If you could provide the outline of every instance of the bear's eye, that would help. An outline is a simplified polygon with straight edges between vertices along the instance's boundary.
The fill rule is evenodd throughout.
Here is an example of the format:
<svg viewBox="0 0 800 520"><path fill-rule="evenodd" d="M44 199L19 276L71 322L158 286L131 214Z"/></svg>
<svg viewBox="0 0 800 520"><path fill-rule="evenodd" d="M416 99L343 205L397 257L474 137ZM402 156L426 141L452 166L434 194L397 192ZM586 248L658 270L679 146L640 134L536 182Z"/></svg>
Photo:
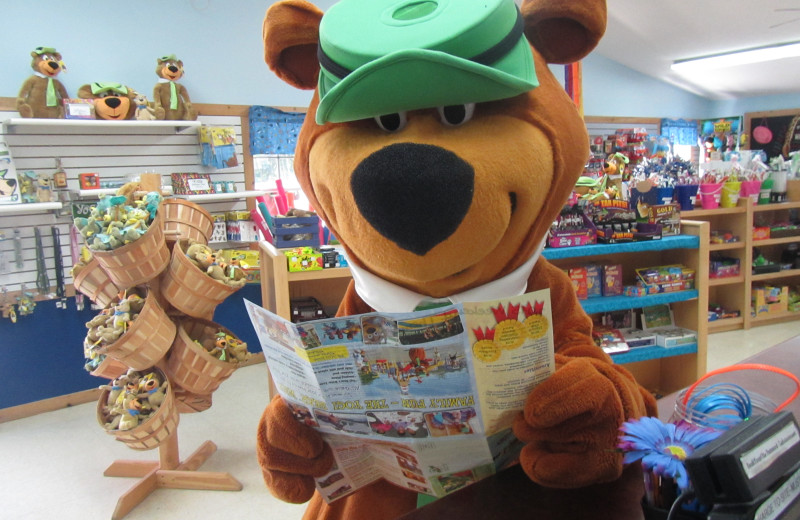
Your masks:
<svg viewBox="0 0 800 520"><path fill-rule="evenodd" d="M407 112L400 112L398 113L388 114L380 116L374 118L378 126L385 131L392 133L401 131L407 124Z"/></svg>
<svg viewBox="0 0 800 520"><path fill-rule="evenodd" d="M447 126L459 126L471 120L475 107L475 103L469 103L467 104L438 107L437 109L442 123Z"/></svg>

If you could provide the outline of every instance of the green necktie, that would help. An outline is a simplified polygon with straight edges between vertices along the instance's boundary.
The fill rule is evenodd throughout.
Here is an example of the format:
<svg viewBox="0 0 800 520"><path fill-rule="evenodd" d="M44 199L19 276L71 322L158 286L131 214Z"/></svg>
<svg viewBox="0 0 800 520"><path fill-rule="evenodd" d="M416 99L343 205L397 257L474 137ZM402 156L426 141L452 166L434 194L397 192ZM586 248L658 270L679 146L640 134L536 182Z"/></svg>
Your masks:
<svg viewBox="0 0 800 520"><path fill-rule="evenodd" d="M54 85L53 78L48 78L48 81L46 91L46 106L51 107L56 106L57 102L56 101L56 95Z"/></svg>
<svg viewBox="0 0 800 520"><path fill-rule="evenodd" d="M178 110L178 101L177 90L175 82L170 81L170 110Z"/></svg>

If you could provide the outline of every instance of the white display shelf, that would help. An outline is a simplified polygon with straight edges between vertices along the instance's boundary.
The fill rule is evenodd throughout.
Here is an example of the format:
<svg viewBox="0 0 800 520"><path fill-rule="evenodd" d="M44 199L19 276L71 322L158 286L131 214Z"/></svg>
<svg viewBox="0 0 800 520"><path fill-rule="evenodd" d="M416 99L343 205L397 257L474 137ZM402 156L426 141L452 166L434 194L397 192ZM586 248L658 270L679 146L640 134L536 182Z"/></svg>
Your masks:
<svg viewBox="0 0 800 520"><path fill-rule="evenodd" d="M246 198L260 196L266 194L267 192L263 190L254 190L252 191L245 191L229 193L202 194L194 195L173 194L173 198L180 198L195 202L207 202L233 200L246 199Z"/></svg>
<svg viewBox="0 0 800 520"><path fill-rule="evenodd" d="M78 193L79 197L84 198L98 198L102 195L114 195L118 192L118 188L107 188L105 189L91 189L79 190ZM170 196L174 193L171 186L162 186L161 191L164 196Z"/></svg>
<svg viewBox="0 0 800 520"><path fill-rule="evenodd" d="M22 203L16 204L0 205L0 215L20 214L39 213L47 211L58 210L62 208L62 203L58 202L48 202L44 203Z"/></svg>
<svg viewBox="0 0 800 520"><path fill-rule="evenodd" d="M54 127L65 128L69 127L78 128L106 128L129 129L137 127L142 128L156 128L160 127L173 128L179 133L195 130L201 126L201 121L168 121L164 120L150 121L128 120L115 121L107 120L63 119L31 118L10 118L3 122L4 133L15 133L15 130L30 127Z"/></svg>

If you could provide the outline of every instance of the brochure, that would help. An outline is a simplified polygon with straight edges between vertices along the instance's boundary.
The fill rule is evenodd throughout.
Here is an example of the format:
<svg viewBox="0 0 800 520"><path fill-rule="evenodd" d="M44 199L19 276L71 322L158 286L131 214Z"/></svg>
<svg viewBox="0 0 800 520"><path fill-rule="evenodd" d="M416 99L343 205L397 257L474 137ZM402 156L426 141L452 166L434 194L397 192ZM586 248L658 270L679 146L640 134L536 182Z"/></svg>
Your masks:
<svg viewBox="0 0 800 520"><path fill-rule="evenodd" d="M555 368L549 289L511 298L477 303L466 303L409 313L376 313L292 323L245 299L246 307L257 334L276 387L298 421L318 430L334 451L335 466L329 474L317 479L317 490L329 503L381 478L408 489L439 497L468 485L515 462L522 445L510 432L513 420L533 388L553 373Z"/></svg>

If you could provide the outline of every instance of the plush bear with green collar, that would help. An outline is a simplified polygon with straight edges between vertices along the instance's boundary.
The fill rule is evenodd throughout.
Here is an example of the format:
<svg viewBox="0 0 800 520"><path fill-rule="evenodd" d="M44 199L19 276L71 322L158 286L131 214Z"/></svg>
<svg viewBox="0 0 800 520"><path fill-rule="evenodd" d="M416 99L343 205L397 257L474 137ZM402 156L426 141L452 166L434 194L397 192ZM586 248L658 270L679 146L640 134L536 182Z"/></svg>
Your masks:
<svg viewBox="0 0 800 520"><path fill-rule="evenodd" d="M32 59L31 66L34 71L34 75L30 76L22 85L17 98L17 110L22 118L64 118L65 110L63 104L63 100L69 97L64 86L56 77L65 69L61 54L51 47L38 47L31 53Z"/></svg>
<svg viewBox="0 0 800 520"><path fill-rule="evenodd" d="M195 120L197 116L186 88L177 82L184 76L183 62L174 55L160 57L157 61L156 73L160 78L154 89L154 108L156 120Z"/></svg>

